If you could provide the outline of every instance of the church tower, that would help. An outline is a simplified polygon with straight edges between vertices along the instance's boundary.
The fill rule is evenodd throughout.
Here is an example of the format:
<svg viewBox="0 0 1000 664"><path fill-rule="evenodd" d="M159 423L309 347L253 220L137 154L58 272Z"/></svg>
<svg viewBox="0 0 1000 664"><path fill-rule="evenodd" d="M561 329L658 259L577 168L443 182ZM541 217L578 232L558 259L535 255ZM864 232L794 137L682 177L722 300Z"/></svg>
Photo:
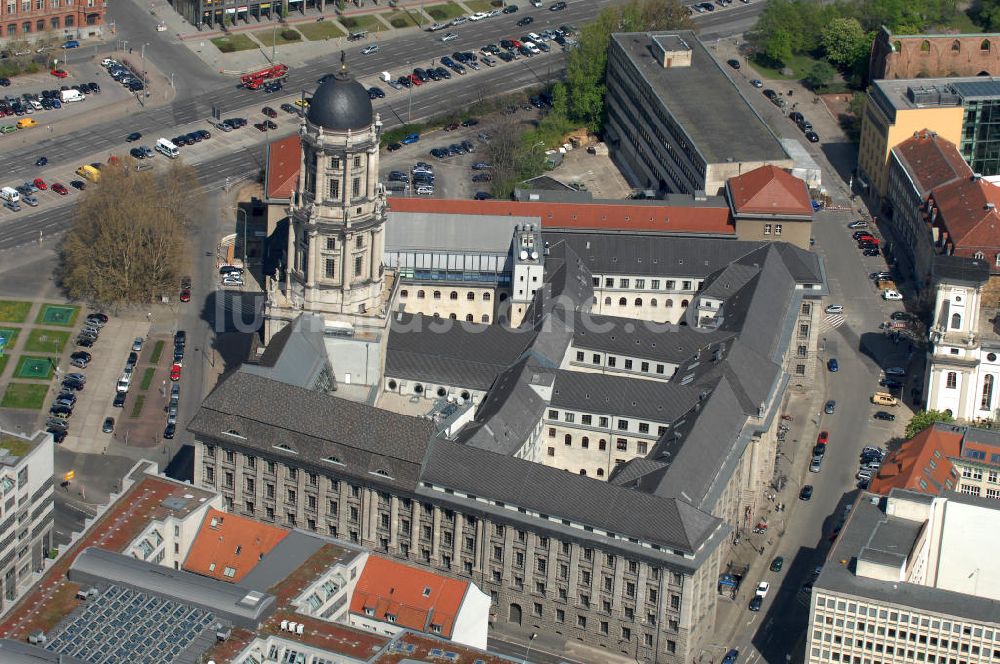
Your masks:
<svg viewBox="0 0 1000 664"><path fill-rule="evenodd" d="M382 124L373 111L367 90L349 74L342 53L340 70L320 84L312 98L300 129L302 147L299 178L290 209L286 270L283 276L281 304L269 302L266 326L266 341L300 313L313 313L334 324L355 325L370 317L383 316L385 286L382 261L384 248L385 190L378 181L379 142Z"/></svg>

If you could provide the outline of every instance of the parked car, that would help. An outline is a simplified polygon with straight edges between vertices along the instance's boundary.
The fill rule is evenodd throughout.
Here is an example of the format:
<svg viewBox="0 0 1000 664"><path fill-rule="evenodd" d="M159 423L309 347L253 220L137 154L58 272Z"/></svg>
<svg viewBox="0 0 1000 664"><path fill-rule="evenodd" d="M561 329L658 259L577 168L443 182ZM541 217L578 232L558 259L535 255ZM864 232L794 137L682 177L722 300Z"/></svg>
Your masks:
<svg viewBox="0 0 1000 664"><path fill-rule="evenodd" d="M828 400L825 405L824 410L825 414L834 414L836 406L836 400Z"/></svg>
<svg viewBox="0 0 1000 664"><path fill-rule="evenodd" d="M784 558L778 555L772 562L769 567L770 571L775 572L779 572L782 570L784 562Z"/></svg>
<svg viewBox="0 0 1000 664"><path fill-rule="evenodd" d="M176 423L168 423L165 428L163 434L163 438L168 439L172 439L174 436L176 428Z"/></svg>
<svg viewBox="0 0 1000 664"><path fill-rule="evenodd" d="M891 301L899 301L903 300L903 296L897 291L893 289L887 289L882 292L882 296L884 300Z"/></svg>
<svg viewBox="0 0 1000 664"><path fill-rule="evenodd" d="M825 309L825 313L830 314L842 314L844 311L844 306L839 304L830 304Z"/></svg>
<svg viewBox="0 0 1000 664"><path fill-rule="evenodd" d="M102 425L102 432L107 433L114 433L115 421L113 417L106 417Z"/></svg>
<svg viewBox="0 0 1000 664"><path fill-rule="evenodd" d="M830 358L827 363L827 367L829 372L839 372L839 364L837 358Z"/></svg>
<svg viewBox="0 0 1000 664"><path fill-rule="evenodd" d="M113 407L122 408L124 405L126 397L126 392L116 392L115 396L112 403Z"/></svg>
<svg viewBox="0 0 1000 664"><path fill-rule="evenodd" d="M813 485L804 485L800 491L799 495L799 499L805 501L809 501L813 494Z"/></svg>

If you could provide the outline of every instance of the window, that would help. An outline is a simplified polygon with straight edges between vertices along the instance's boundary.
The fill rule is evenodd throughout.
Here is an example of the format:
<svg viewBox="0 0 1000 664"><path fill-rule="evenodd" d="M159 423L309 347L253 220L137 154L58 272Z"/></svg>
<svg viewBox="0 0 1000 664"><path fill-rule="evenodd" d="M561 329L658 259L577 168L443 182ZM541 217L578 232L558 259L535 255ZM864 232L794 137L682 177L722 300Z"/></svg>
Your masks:
<svg viewBox="0 0 1000 664"><path fill-rule="evenodd" d="M433 299L438 300L442 299L441 298L441 292L439 291L434 291L433 294Z"/></svg>
<svg viewBox="0 0 1000 664"><path fill-rule="evenodd" d="M352 183L352 197L356 198L360 196L360 178L353 178Z"/></svg>
<svg viewBox="0 0 1000 664"><path fill-rule="evenodd" d="M572 444L572 437L569 433L564 436L564 445L569 446L573 445Z"/></svg>
<svg viewBox="0 0 1000 664"><path fill-rule="evenodd" d="M621 438L616 439L616 449L620 451L627 451L628 447L628 443L627 439Z"/></svg>
<svg viewBox="0 0 1000 664"><path fill-rule="evenodd" d="M363 276L363 255L355 256L354 269L354 276L357 277Z"/></svg>
<svg viewBox="0 0 1000 664"><path fill-rule="evenodd" d="M946 388L951 389L956 389L957 385L957 376L956 372L948 372L946 378Z"/></svg>
<svg viewBox="0 0 1000 664"><path fill-rule="evenodd" d="M353 168L360 168L361 166L361 157L360 155L356 155L353 159Z"/></svg>
<svg viewBox="0 0 1000 664"><path fill-rule="evenodd" d="M629 430L629 421L624 419L618 419L617 426L618 430L625 431Z"/></svg>
<svg viewBox="0 0 1000 664"><path fill-rule="evenodd" d="M763 230L764 235L771 235L772 225L768 223L764 225L764 232Z"/></svg>
<svg viewBox="0 0 1000 664"><path fill-rule="evenodd" d="M339 179L332 178L328 180L329 199L340 199L340 183Z"/></svg>
<svg viewBox="0 0 1000 664"><path fill-rule="evenodd" d="M630 282L631 281L627 278L620 278L619 281L619 287L624 289L629 288Z"/></svg>
<svg viewBox="0 0 1000 664"><path fill-rule="evenodd" d="M984 378L984 382L981 403L981 410L990 410L991 408L994 379L993 375L987 374Z"/></svg>
<svg viewBox="0 0 1000 664"><path fill-rule="evenodd" d="M450 294L450 300L456 300L458 299L458 295L457 291L452 291Z"/></svg>
<svg viewBox="0 0 1000 664"><path fill-rule="evenodd" d="M782 232L782 224L775 224L774 231L774 235L776 236L780 236Z"/></svg>
<svg viewBox="0 0 1000 664"><path fill-rule="evenodd" d="M989 39L985 39L981 42L980 47L980 51L990 51L991 46ZM920 49L923 50L923 45ZM926 41L923 43L927 43Z"/></svg>
<svg viewBox="0 0 1000 664"><path fill-rule="evenodd" d="M951 329L961 329L961 315L955 312L951 317Z"/></svg>
<svg viewBox="0 0 1000 664"><path fill-rule="evenodd" d="M626 306L627 304L627 299L623 297L621 297L618 302L619 306Z"/></svg>
<svg viewBox="0 0 1000 664"><path fill-rule="evenodd" d="M400 292L400 298L407 298L408 296L408 290L404 289L403 288Z"/></svg>
<svg viewBox="0 0 1000 664"><path fill-rule="evenodd" d="M325 258L324 263L324 277L330 279L335 278L336 270L336 262L334 258Z"/></svg>

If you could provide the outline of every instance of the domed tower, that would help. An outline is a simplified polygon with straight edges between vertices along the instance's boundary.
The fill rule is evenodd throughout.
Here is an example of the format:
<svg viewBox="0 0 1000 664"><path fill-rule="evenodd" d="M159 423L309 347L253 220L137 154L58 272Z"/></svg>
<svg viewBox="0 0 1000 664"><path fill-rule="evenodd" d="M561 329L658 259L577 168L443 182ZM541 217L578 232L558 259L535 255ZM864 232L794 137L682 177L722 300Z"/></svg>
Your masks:
<svg viewBox="0 0 1000 664"><path fill-rule="evenodd" d="M288 242L286 288L301 311L347 320L381 313L384 286L382 263L384 243L385 190L377 181L381 122L375 114L366 89L349 74L342 52L340 71L320 84L312 98L300 130L302 145L300 173L297 188L292 200Z"/></svg>

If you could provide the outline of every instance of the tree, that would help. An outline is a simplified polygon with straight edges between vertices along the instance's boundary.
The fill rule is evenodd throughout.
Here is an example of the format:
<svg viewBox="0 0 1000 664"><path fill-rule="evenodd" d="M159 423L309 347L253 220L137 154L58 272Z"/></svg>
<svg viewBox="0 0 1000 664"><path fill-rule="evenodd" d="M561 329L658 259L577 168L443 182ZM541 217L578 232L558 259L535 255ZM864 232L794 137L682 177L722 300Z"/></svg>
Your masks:
<svg viewBox="0 0 1000 664"><path fill-rule="evenodd" d="M824 87L837 74L831 65L824 61L817 61L811 67L803 81L809 88L815 91Z"/></svg>
<svg viewBox="0 0 1000 664"><path fill-rule="evenodd" d="M60 280L69 297L107 307L150 302L175 287L182 257L186 254L186 232L193 212L200 209L199 184L193 168L175 161L163 172L154 175L152 171L135 172L132 158L127 157L117 165L103 168L99 182L89 187L77 206L74 222L61 247Z"/></svg>
<svg viewBox="0 0 1000 664"><path fill-rule="evenodd" d="M906 438L911 438L936 422L949 422L953 421L952 415L944 411L930 410L925 410L916 412L906 427L905 434Z"/></svg>
<svg viewBox="0 0 1000 664"><path fill-rule="evenodd" d="M491 125L487 132L491 137L486 150L487 160L492 166L491 193L498 198L508 198L518 184L525 179L538 175L543 171L544 157L544 144L539 145L538 140L531 144L529 140L534 139L534 132L524 132L516 115L501 114Z"/></svg>
<svg viewBox="0 0 1000 664"><path fill-rule="evenodd" d="M847 18L834 18L823 30L821 36L821 44L826 57L832 64L845 70L855 69L859 60L866 58L871 46L873 36L865 32L857 18Z"/></svg>

